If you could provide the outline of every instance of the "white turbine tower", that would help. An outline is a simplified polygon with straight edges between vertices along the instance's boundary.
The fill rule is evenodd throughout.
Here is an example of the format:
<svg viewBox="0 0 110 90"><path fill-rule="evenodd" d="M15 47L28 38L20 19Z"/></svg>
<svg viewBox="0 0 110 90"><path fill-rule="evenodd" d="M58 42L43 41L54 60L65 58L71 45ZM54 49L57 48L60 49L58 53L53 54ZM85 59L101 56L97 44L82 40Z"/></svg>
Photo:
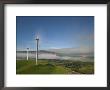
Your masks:
<svg viewBox="0 0 110 90"><path fill-rule="evenodd" d="M36 42L37 45L36 50L36 64L37 66L38 54L38 49L39 41L39 37L37 35Z"/></svg>
<svg viewBox="0 0 110 90"><path fill-rule="evenodd" d="M29 48L27 48L27 61L28 59L28 54Z"/></svg>

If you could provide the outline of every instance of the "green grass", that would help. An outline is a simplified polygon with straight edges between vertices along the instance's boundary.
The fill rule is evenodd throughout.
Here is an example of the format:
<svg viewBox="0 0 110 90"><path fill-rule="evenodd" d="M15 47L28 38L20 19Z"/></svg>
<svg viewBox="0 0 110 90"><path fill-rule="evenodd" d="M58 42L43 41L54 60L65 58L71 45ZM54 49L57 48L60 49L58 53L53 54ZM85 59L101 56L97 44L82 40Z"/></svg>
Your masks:
<svg viewBox="0 0 110 90"><path fill-rule="evenodd" d="M94 73L94 69L92 65L87 65L87 66L79 68L79 72L83 74L87 74L86 73L90 74Z"/></svg>
<svg viewBox="0 0 110 90"><path fill-rule="evenodd" d="M27 60L29 61L23 60L17 60L16 65L16 71L17 69L16 73L19 74L61 74L70 73L71 71L71 69L63 67L64 66L58 66L53 64L49 64L48 61L44 60L40 60L38 61L38 65L35 64L35 60Z"/></svg>
<svg viewBox="0 0 110 90"><path fill-rule="evenodd" d="M71 75L72 70L71 69L60 66L56 66L56 67L53 72L53 74L63 74L67 73L68 75L70 73Z"/></svg>
<svg viewBox="0 0 110 90"><path fill-rule="evenodd" d="M81 74L94 74L94 62L87 62L75 61L76 62L69 63L65 63L65 67L71 68L71 70L77 72Z"/></svg>
<svg viewBox="0 0 110 90"><path fill-rule="evenodd" d="M27 60L29 61L25 60L16 60L16 74L77 74L75 73L82 74L93 74L94 72L94 63L92 62L83 62L77 61L79 62L75 61L59 60L49 60L43 59L45 60L38 60L38 62L37 66L35 60Z"/></svg>

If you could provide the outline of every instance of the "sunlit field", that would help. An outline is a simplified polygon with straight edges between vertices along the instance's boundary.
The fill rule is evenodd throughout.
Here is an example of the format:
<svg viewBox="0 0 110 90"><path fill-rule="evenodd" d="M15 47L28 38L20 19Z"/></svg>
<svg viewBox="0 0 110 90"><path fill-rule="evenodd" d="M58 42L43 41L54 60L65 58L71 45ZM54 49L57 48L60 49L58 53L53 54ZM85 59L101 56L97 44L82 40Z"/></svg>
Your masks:
<svg viewBox="0 0 110 90"><path fill-rule="evenodd" d="M64 60L60 60L52 59L54 60L48 59L40 59L39 61L38 59L37 66L35 60L27 60L29 61L25 60L16 60L16 74L21 74L19 75L26 74L94 74L94 62L84 62L80 61Z"/></svg>

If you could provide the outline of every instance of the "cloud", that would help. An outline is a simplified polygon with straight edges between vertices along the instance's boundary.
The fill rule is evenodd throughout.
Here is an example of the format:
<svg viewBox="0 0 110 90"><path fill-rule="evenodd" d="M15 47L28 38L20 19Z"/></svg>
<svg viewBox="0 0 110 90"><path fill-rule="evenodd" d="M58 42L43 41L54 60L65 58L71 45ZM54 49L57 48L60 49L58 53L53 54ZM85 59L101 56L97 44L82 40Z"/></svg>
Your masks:
<svg viewBox="0 0 110 90"><path fill-rule="evenodd" d="M50 47L50 49L61 49L58 47Z"/></svg>

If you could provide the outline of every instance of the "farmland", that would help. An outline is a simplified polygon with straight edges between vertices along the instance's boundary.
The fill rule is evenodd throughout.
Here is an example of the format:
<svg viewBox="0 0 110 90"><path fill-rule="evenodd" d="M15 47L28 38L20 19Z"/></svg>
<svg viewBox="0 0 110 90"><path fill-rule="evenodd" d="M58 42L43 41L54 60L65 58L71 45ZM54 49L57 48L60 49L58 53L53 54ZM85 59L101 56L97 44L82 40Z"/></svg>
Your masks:
<svg viewBox="0 0 110 90"><path fill-rule="evenodd" d="M26 61L28 60L16 60L16 74L21 74L19 75L26 74L94 74L94 62L85 62L79 61L65 60L49 59L39 59L37 63L37 66L35 60L33 60L29 59L31 60Z"/></svg>

